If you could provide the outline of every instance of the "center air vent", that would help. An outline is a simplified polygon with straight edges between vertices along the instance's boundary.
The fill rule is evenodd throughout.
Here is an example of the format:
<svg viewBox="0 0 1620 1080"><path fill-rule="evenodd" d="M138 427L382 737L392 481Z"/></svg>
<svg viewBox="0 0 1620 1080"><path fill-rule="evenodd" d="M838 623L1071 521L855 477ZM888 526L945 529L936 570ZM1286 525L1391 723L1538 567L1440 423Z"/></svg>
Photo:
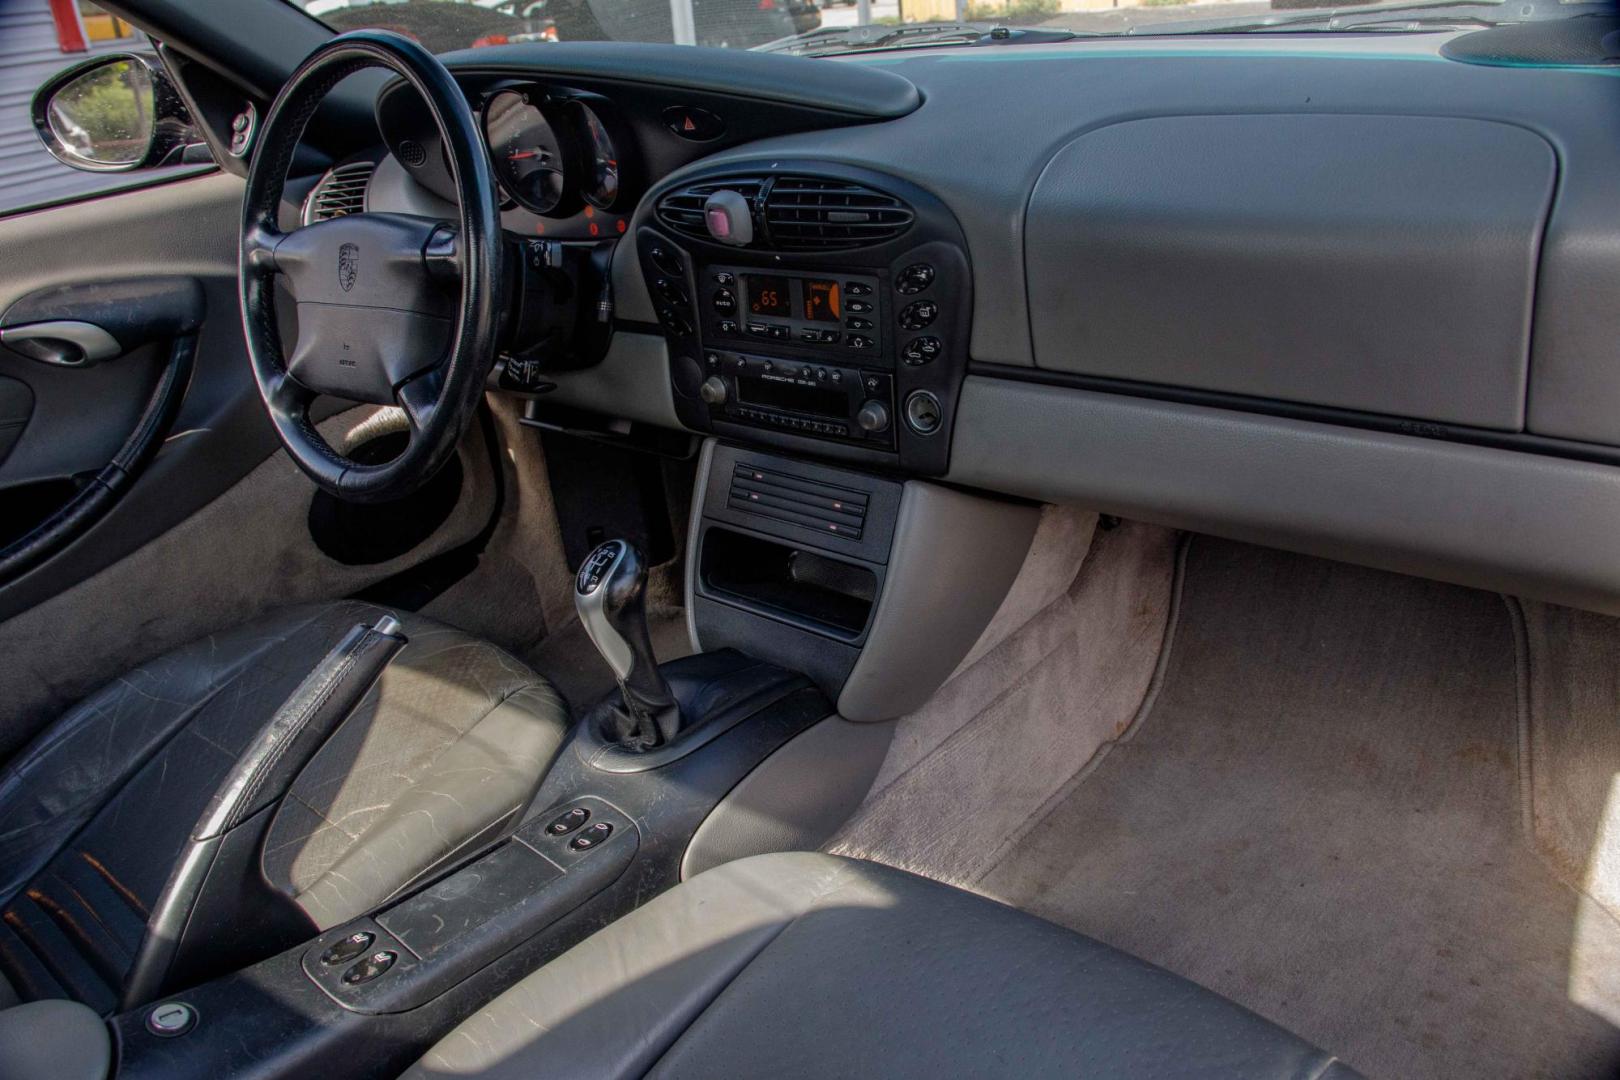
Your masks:
<svg viewBox="0 0 1620 1080"><path fill-rule="evenodd" d="M795 176L763 177L726 178L688 186L664 196L657 205L657 216L664 225L683 235L703 239L709 238L703 215L703 204L714 192L729 189L742 194L751 204L756 227L756 246L792 251L822 251L863 247L887 241L903 233L914 220L913 211L897 197L848 181Z"/></svg>
<svg viewBox="0 0 1620 1080"><path fill-rule="evenodd" d="M373 162L356 162L329 171L317 184L306 201L304 211L305 225L364 211L367 188L376 166Z"/></svg>
<svg viewBox="0 0 1620 1080"><path fill-rule="evenodd" d="M744 196L753 205L756 222L759 216L758 199L767 179L759 177L741 177L693 185L663 196L657 207L657 216L662 223L675 231L691 237L707 239L709 235L704 221L703 206L709 196L720 190L733 190Z"/></svg>
<svg viewBox="0 0 1620 1080"><path fill-rule="evenodd" d="M889 240L905 231L913 221L913 211L897 198L858 184L843 181L789 176L776 179L765 197L764 224L774 247L786 250L824 250L865 246Z"/></svg>

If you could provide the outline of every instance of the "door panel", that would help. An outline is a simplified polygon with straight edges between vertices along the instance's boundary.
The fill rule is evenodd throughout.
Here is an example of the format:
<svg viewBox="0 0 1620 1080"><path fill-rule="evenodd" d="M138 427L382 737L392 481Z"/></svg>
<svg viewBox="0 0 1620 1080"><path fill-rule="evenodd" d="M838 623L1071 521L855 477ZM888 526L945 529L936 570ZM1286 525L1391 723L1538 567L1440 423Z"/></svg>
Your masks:
<svg viewBox="0 0 1620 1080"><path fill-rule="evenodd" d="M0 465L3 465L12 448L20 437L33 411L34 394L28 384L20 380L7 377L0 377Z"/></svg>
<svg viewBox="0 0 1620 1080"><path fill-rule="evenodd" d="M490 456L476 432L462 448L463 484L454 508L437 532L405 554L376 564L345 566L324 553L311 537L309 522L314 486L280 450L251 376L242 342L235 276L242 181L220 174L0 220L0 312L25 297L55 286L188 275L202 282L208 315L199 336L193 376L171 435L121 500L75 543L0 591L0 762L37 733L68 705L129 668L184 642L282 605L347 596L478 536L500 501ZM68 477L101 469L128 436L169 354L161 343L84 369L54 367L0 346L0 440L14 440L0 467L0 518ZM320 426L335 447L378 433L372 408L343 410L332 402Z"/></svg>
<svg viewBox="0 0 1620 1080"><path fill-rule="evenodd" d="M241 181L221 174L0 220L0 312L43 288L184 273L203 281L210 316L201 335L192 382L171 438L137 484L98 526L58 556L20 579L0 587L0 620L15 615L123 556L188 516L272 453L277 446L249 377L235 315L235 262ZM87 369L55 368L0 346L0 376L26 383L35 399L31 417L0 469L0 512L4 512L7 488L66 478L103 467L129 435L163 365L167 348L156 346Z"/></svg>

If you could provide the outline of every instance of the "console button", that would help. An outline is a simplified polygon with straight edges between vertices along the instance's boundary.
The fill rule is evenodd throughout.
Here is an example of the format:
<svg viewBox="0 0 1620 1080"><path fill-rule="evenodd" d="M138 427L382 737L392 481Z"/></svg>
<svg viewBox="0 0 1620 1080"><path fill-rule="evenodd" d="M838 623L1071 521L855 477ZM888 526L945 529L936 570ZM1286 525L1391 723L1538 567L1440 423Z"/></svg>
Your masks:
<svg viewBox="0 0 1620 1080"><path fill-rule="evenodd" d="M848 329L853 330L871 330L873 326L872 320L856 317L846 319L844 326Z"/></svg>
<svg viewBox="0 0 1620 1080"><path fill-rule="evenodd" d="M606 841L612 833L614 827L606 822L598 822L593 824L568 844L571 849L577 851L584 851L595 847Z"/></svg>
<svg viewBox="0 0 1620 1080"><path fill-rule="evenodd" d="M648 256L657 268L667 274L679 277L685 272L680 259L676 256L672 250L660 244L654 244L648 250Z"/></svg>
<svg viewBox="0 0 1620 1080"><path fill-rule="evenodd" d="M716 291L712 299L712 306L716 313L723 315L733 315L737 309L737 302L735 294L727 288L721 288Z"/></svg>
<svg viewBox="0 0 1620 1080"><path fill-rule="evenodd" d="M857 349L869 349L874 347L875 343L873 339L865 336L852 334L846 339L845 343L847 347Z"/></svg>
<svg viewBox="0 0 1620 1080"><path fill-rule="evenodd" d="M901 271L896 282L896 288L900 293L909 295L919 293L931 285L935 277L935 270L931 265L920 263L908 266Z"/></svg>
<svg viewBox="0 0 1620 1080"><path fill-rule="evenodd" d="M872 294L872 286L863 282L846 282L844 285L844 291L847 296L866 296Z"/></svg>
<svg viewBox="0 0 1620 1080"><path fill-rule="evenodd" d="M903 359L908 365L919 366L928 363L937 358L943 350L943 345L939 338L930 335L912 339L906 343L901 353Z"/></svg>
<svg viewBox="0 0 1620 1080"><path fill-rule="evenodd" d="M769 326L769 336L774 339L779 340L789 340L791 337L791 328L785 325L773 325Z"/></svg>
<svg viewBox="0 0 1620 1080"><path fill-rule="evenodd" d="M691 336L692 328L685 318L677 311L670 307L663 307L658 312L660 320L669 331L677 336Z"/></svg>
<svg viewBox="0 0 1620 1080"><path fill-rule="evenodd" d="M938 314L938 305L930 300L920 300L910 303L900 314L899 321L901 328L910 331L921 330L933 323Z"/></svg>
<svg viewBox="0 0 1620 1080"><path fill-rule="evenodd" d="M672 106L663 110L662 117L669 130L678 136L693 141L705 141L718 137L725 129L724 121L717 115L705 109L689 106Z"/></svg>
<svg viewBox="0 0 1620 1080"><path fill-rule="evenodd" d="M655 282L655 288L666 301L674 305L683 306L687 304L687 297L679 282L673 279L660 277Z"/></svg>
<svg viewBox="0 0 1620 1080"><path fill-rule="evenodd" d="M714 275L714 280L717 285L727 288L731 288L735 286L736 282L735 276L728 272L719 272Z"/></svg>
<svg viewBox="0 0 1620 1080"><path fill-rule="evenodd" d="M388 950L381 950L368 956L351 967L342 975L342 982L351 985L358 985L371 981L385 973L393 966L397 959L397 954Z"/></svg>
<svg viewBox="0 0 1620 1080"><path fill-rule="evenodd" d="M737 323L733 320L726 319L720 321L717 326L718 332L724 335L736 335L739 329Z"/></svg>
<svg viewBox="0 0 1620 1080"><path fill-rule="evenodd" d="M933 394L927 391L918 390L913 392L907 397L905 405L905 418L908 426L919 435L931 435L940 429L943 417L942 410L938 400Z"/></svg>
<svg viewBox="0 0 1620 1080"><path fill-rule="evenodd" d="M586 823L590 816L589 810L582 807L573 807L549 823L544 829L547 834L553 836L562 836L574 831Z"/></svg>
<svg viewBox="0 0 1620 1080"><path fill-rule="evenodd" d="M766 337L770 336L771 327L767 324L761 323L749 322L746 327L747 333L753 336Z"/></svg>
<svg viewBox="0 0 1620 1080"><path fill-rule="evenodd" d="M870 301L858 300L850 300L845 305L845 310L850 313L857 314L864 314L871 313L874 309L873 305Z"/></svg>
<svg viewBox="0 0 1620 1080"><path fill-rule="evenodd" d="M376 938L371 932L358 931L341 939L326 950L320 958L322 964L329 966L345 963L354 959L370 948Z"/></svg>
<svg viewBox="0 0 1620 1080"><path fill-rule="evenodd" d="M718 353L710 352L705 354L705 367L708 372L713 373L718 373L721 368L721 359Z"/></svg>
<svg viewBox="0 0 1620 1080"><path fill-rule="evenodd" d="M817 343L822 342L822 330L806 328L799 331L799 339L806 342Z"/></svg>

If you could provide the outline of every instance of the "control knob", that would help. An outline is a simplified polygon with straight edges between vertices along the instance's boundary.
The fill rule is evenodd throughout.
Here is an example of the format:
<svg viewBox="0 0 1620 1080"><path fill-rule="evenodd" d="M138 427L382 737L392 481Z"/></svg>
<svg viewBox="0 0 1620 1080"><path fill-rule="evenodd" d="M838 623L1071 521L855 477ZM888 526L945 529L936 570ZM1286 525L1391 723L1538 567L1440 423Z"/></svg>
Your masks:
<svg viewBox="0 0 1620 1080"><path fill-rule="evenodd" d="M701 385L699 389L699 395L702 401L711 406L719 406L724 404L727 399L728 393L725 381L720 376L709 376Z"/></svg>
<svg viewBox="0 0 1620 1080"><path fill-rule="evenodd" d="M856 415L856 423L864 431L871 433L880 433L889 427L890 419L886 407L882 402L875 400L868 400L861 406Z"/></svg>

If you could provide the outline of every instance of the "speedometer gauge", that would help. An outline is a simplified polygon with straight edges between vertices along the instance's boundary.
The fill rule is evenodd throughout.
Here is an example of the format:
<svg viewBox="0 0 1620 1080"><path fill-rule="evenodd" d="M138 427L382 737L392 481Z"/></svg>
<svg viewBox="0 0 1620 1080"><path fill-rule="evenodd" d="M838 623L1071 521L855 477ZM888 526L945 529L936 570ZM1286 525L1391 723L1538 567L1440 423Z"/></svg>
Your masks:
<svg viewBox="0 0 1620 1080"><path fill-rule="evenodd" d="M607 210L612 208L620 193L620 167L615 146L600 118L590 107L583 107L589 146L586 176L583 191L584 199L598 209Z"/></svg>
<svg viewBox="0 0 1620 1080"><path fill-rule="evenodd" d="M521 205L537 214L551 215L569 212L572 193L575 189L570 139L550 123L541 108L531 103L527 95L516 91L502 91L489 99L484 111L485 135L499 181L508 194Z"/></svg>

